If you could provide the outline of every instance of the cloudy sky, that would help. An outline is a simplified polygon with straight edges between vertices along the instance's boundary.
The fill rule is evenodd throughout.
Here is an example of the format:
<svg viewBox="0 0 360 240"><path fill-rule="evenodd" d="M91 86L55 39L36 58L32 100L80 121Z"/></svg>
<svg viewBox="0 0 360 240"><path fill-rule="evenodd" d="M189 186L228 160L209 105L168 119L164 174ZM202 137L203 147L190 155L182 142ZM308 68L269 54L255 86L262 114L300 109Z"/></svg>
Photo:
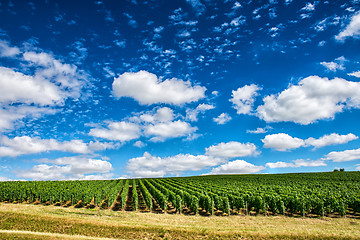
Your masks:
<svg viewBox="0 0 360 240"><path fill-rule="evenodd" d="M14 1L0 0L0 180L110 179L117 178L181 176L208 174L273 173L331 171L335 168L343 168L347 171L360 170L360 0L314 1L288 0L245 1L189 0L162 1L157 0L83 1Z"/></svg>

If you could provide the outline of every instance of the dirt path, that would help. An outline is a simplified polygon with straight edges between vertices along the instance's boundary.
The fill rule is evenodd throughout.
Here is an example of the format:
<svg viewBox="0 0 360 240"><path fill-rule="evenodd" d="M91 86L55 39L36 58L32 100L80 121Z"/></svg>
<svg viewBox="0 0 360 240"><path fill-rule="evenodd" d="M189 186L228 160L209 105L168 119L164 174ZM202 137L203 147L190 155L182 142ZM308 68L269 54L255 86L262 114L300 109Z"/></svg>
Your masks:
<svg viewBox="0 0 360 240"><path fill-rule="evenodd" d="M146 204L145 200L139 187L137 186L138 199L139 209L142 212L149 212L149 211Z"/></svg>
<svg viewBox="0 0 360 240"><path fill-rule="evenodd" d="M133 208L133 201L132 186L129 186L127 195L127 199L125 205L125 211L131 211L135 210Z"/></svg>

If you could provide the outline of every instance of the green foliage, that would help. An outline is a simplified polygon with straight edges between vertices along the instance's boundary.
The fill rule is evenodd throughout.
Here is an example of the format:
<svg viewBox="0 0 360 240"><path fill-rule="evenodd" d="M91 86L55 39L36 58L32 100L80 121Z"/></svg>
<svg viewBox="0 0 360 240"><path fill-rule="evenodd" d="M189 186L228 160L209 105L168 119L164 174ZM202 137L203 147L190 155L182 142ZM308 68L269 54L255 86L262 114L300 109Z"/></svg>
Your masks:
<svg viewBox="0 0 360 240"><path fill-rule="evenodd" d="M135 211L138 209L138 195L136 185L137 187L136 183L136 179L133 179L132 182L132 189L133 203L133 207Z"/></svg>
<svg viewBox="0 0 360 240"><path fill-rule="evenodd" d="M328 173L314 173L263 175L258 174L250 175L232 175L153 179L123 180L89 181L68 181L0 182L0 201L21 203L25 202L46 204L67 205L72 201L74 206L81 201L81 206L96 205L105 209L112 204L120 192L120 201L123 209L127 198L129 184L133 185L132 190L134 209L138 209L138 198L137 185L145 201L148 209L152 209L153 199L166 211L168 201L176 208L178 212L182 212L183 207L186 207L196 214L199 207L211 214L217 209L229 215L232 211L244 211L247 205L248 211L263 212L271 212L275 214L295 213L301 215L314 214L321 216L334 213L345 216L349 208L356 213L360 213L360 172L330 172Z"/></svg>
<svg viewBox="0 0 360 240"><path fill-rule="evenodd" d="M146 203L147 207L149 210L150 211L154 210L153 209L153 204L152 197L148 190L144 184L142 180L138 180L138 184L140 188L140 190Z"/></svg>
<svg viewBox="0 0 360 240"><path fill-rule="evenodd" d="M26 201L33 202L38 201L43 204L48 203L46 204L64 203L71 200L74 204L79 202L81 199L82 206L86 206L88 204L96 197L98 203L105 199L112 199L110 201L114 200L119 192L123 183L123 180L105 180L99 181L95 181L38 181L26 182L22 181L6 182L0 182L0 189L1 201L7 201L14 202L12 201L22 202Z"/></svg>

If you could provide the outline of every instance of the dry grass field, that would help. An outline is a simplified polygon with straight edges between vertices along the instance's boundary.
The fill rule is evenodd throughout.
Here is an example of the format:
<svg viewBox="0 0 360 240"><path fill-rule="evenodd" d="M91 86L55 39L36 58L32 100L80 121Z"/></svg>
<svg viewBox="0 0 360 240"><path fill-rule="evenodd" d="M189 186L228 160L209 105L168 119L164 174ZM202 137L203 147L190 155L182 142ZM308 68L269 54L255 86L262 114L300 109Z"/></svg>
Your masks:
<svg viewBox="0 0 360 240"><path fill-rule="evenodd" d="M277 216L237 216L221 217L213 216L209 217L146 213L89 209L81 209L23 204L10 204L0 203L0 239L360 239L360 220L348 218L300 218Z"/></svg>

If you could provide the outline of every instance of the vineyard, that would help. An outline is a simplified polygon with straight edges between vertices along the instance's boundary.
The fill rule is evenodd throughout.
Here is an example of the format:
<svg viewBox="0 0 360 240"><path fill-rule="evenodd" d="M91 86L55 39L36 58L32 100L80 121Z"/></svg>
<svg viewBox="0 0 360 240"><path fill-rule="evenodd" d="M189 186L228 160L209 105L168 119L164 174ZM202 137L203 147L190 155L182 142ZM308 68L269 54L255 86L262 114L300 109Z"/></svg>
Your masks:
<svg viewBox="0 0 360 240"><path fill-rule="evenodd" d="M360 218L360 172L330 172L325 173L270 174L266 175L229 175L174 178L140 179L86 181L39 181L27 182L23 181L7 182L0 182L0 202L14 203L52 205L64 207L110 209L116 211L134 211L175 214L198 215L208 216L213 215L227 216L232 215L278 215L312 217L327 216L331 217L350 216L356 218Z"/></svg>

